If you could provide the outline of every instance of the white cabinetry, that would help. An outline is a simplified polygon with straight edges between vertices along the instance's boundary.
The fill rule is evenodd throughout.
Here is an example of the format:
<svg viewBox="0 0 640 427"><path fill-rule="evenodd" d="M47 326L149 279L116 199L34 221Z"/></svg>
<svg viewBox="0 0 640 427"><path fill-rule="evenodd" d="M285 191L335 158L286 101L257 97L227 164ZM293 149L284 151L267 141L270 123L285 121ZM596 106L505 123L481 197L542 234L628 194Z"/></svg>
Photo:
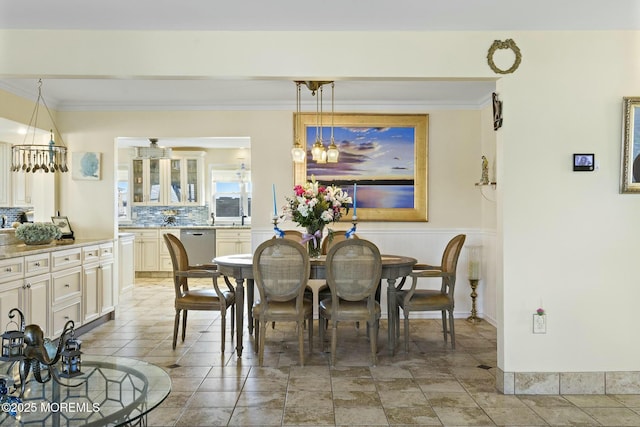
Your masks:
<svg viewBox="0 0 640 427"><path fill-rule="evenodd" d="M158 235L159 257L159 271L172 271L173 269L171 257L164 239L164 234L171 234L179 238L180 236L180 231L175 229L171 230L164 229L160 229Z"/></svg>
<svg viewBox="0 0 640 427"><path fill-rule="evenodd" d="M135 244L134 259L135 271L158 271L159 265L159 257L158 234L157 229L133 229L129 231L135 234Z"/></svg>
<svg viewBox="0 0 640 427"><path fill-rule="evenodd" d="M0 206L11 206L11 174L15 172L11 172L11 144L0 142Z"/></svg>
<svg viewBox="0 0 640 427"><path fill-rule="evenodd" d="M50 326L50 291L51 287L50 260L50 253L40 254L25 256L25 277L22 288L23 289L21 305L27 324L35 324L39 325L47 337L51 333Z"/></svg>
<svg viewBox="0 0 640 427"><path fill-rule="evenodd" d="M232 229L228 230L224 229L216 229L216 257L235 254L246 253L251 253L251 237L250 230L246 229Z"/></svg>
<svg viewBox="0 0 640 427"><path fill-rule="evenodd" d="M125 294L133 291L135 279L135 274L134 257L135 251L134 247L135 243L135 238L133 234L128 234L119 236L118 261L118 272L119 276L118 281L118 294Z"/></svg>
<svg viewBox="0 0 640 427"><path fill-rule="evenodd" d="M108 244L88 246L82 248L83 268L82 308L83 318L83 323L91 321L108 312L113 310L113 243Z"/></svg>
<svg viewBox="0 0 640 427"><path fill-rule="evenodd" d="M13 173L12 177L12 182L13 206L32 206L32 200L33 174L24 172Z"/></svg>
<svg viewBox="0 0 640 427"><path fill-rule="evenodd" d="M132 159L131 176L131 197L133 205L204 205L204 152L186 152L184 153L176 154L170 159Z"/></svg>

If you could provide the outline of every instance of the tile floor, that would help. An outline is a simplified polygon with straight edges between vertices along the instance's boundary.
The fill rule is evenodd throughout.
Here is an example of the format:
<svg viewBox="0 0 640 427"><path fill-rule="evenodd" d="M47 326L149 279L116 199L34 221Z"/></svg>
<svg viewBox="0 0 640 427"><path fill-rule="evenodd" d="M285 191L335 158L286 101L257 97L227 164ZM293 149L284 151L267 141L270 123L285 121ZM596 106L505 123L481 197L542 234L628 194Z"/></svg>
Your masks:
<svg viewBox="0 0 640 427"><path fill-rule="evenodd" d="M148 416L150 426L522 426L640 426L640 395L545 396L503 395L495 391L496 329L484 322L474 326L461 319L456 322L457 349L452 351L442 340L440 321L415 319L411 324L412 340L409 355L400 350L394 357L387 356L386 321L382 321L377 366L369 367L369 347L363 330L347 324L340 326L336 368L329 368L329 353L320 352L316 333L313 353L309 355L305 336L305 367L299 366L296 335L291 325L279 322L274 330L268 329L264 368L258 367L252 339L245 330L243 357L238 359L227 331L227 352L220 353L220 318L218 313L190 312L186 341L172 351L171 344L173 321L173 287L169 279L138 279L132 296L120 300L116 318L82 335L84 353L126 356L144 360L164 368L172 377L172 390L168 398Z"/></svg>

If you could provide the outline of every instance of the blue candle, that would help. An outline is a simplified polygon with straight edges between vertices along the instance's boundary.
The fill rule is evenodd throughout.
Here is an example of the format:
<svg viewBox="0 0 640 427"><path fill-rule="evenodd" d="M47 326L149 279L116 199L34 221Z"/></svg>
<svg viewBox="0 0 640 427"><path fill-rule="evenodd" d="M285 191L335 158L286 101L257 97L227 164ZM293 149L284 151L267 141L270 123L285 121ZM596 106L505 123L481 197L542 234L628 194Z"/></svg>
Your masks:
<svg viewBox="0 0 640 427"><path fill-rule="evenodd" d="M357 207L356 198L357 184L354 183L353 190L353 212L354 216L356 215L356 211Z"/></svg>
<svg viewBox="0 0 640 427"><path fill-rule="evenodd" d="M274 212L274 216L277 216L277 210L276 193L275 184L272 184L273 196L273 202Z"/></svg>

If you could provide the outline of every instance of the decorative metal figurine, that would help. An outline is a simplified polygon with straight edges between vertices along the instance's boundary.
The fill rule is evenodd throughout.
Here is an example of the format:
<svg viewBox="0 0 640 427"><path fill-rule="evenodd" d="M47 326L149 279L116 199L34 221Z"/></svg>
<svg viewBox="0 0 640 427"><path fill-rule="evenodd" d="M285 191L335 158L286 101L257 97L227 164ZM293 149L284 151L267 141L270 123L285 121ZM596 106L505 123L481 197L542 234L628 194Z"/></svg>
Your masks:
<svg viewBox="0 0 640 427"><path fill-rule="evenodd" d="M34 324L26 326L24 333L24 345L23 358L20 362L19 370L21 385L20 397L24 394L28 375L33 368L33 377L40 383L45 383L52 379L57 382L64 385L73 387L81 385L81 383L73 385L61 383L55 365L60 359L65 342L65 337L68 333L72 333L74 326L73 320L69 320L66 324L59 340L57 349L53 358L50 357L45 346L44 333L40 326ZM44 378L42 378L41 369L41 365L46 366L49 374Z"/></svg>

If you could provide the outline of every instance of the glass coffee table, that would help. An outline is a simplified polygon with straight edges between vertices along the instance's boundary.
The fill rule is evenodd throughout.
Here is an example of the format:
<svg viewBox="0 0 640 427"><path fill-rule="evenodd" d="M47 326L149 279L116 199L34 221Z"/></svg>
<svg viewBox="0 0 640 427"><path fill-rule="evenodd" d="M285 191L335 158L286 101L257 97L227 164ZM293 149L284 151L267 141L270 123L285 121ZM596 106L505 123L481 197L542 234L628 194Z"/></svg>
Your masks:
<svg viewBox="0 0 640 427"><path fill-rule="evenodd" d="M22 401L18 403L0 403L0 426L122 426L146 425L146 415L160 404L170 394L171 382L169 375L162 369L146 362L124 357L98 356L82 355L82 374L71 378L61 378L62 385L52 380L43 384L39 383L30 375ZM19 383L18 363L3 362L0 366L0 378L4 378L10 386L9 391L14 397L20 393L10 384ZM46 378L47 371L43 369L42 375Z"/></svg>

